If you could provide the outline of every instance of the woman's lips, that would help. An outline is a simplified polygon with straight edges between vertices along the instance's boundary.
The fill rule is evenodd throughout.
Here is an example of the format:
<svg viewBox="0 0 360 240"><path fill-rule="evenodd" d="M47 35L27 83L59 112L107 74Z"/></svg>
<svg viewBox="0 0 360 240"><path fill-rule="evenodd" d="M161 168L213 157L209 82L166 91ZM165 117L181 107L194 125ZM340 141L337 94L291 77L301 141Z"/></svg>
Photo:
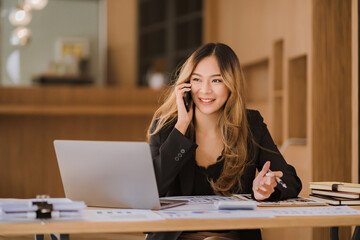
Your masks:
<svg viewBox="0 0 360 240"><path fill-rule="evenodd" d="M200 101L204 103L210 103L216 100L213 98L199 98Z"/></svg>

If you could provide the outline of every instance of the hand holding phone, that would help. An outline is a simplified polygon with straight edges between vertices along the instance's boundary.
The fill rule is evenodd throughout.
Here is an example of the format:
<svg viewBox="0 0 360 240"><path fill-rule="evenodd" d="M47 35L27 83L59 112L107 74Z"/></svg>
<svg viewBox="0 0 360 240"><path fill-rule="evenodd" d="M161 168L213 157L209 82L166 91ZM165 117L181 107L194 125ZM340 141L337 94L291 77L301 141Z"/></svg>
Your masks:
<svg viewBox="0 0 360 240"><path fill-rule="evenodd" d="M175 128L180 131L183 135L185 135L189 125L193 118L193 111L191 111L192 107L193 101L191 97L191 86L192 85L187 82L183 83L182 83L175 87L176 101L177 106L178 110L178 114L177 123L175 124Z"/></svg>
<svg viewBox="0 0 360 240"><path fill-rule="evenodd" d="M186 91L188 92L184 92L184 96L183 96L185 107L187 112L189 112L190 108L190 105L192 100L191 95L191 91ZM188 83L190 83L190 81L185 82Z"/></svg>

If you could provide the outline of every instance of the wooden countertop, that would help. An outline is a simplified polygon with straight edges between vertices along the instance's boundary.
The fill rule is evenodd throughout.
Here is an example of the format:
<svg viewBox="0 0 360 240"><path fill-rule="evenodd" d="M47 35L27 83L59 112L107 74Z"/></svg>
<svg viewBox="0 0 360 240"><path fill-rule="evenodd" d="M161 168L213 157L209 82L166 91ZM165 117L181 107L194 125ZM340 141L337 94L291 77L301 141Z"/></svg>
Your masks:
<svg viewBox="0 0 360 240"><path fill-rule="evenodd" d="M156 106L108 106L94 105L90 106L84 105L69 106L49 105L0 105L0 115L112 115L116 116L127 115L136 116L153 115L157 108Z"/></svg>

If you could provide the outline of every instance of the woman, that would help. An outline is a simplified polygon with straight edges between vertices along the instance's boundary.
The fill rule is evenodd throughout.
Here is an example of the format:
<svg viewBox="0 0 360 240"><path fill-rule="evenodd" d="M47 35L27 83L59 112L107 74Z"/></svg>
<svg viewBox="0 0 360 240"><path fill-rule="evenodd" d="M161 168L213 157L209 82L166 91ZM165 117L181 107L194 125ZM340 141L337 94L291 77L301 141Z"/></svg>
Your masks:
<svg viewBox="0 0 360 240"><path fill-rule="evenodd" d="M217 43L209 43L195 51L182 66L176 81L163 105L155 113L148 132L157 182L160 196L203 195L230 195L236 193L251 193L256 200L268 200L272 201L296 197L301 189L301 181L297 176L294 168L286 163L275 145L259 112L246 109L245 98L245 86L244 79L238 58L232 49L225 44ZM152 233L148 235L146 239L261 239L260 229L250 230L227 231L217 232L184 232ZM184 97L185 92L191 93L192 101L188 112L185 106ZM280 177L287 185L287 189L276 182L276 177ZM255 175L258 168L259 174Z"/></svg>

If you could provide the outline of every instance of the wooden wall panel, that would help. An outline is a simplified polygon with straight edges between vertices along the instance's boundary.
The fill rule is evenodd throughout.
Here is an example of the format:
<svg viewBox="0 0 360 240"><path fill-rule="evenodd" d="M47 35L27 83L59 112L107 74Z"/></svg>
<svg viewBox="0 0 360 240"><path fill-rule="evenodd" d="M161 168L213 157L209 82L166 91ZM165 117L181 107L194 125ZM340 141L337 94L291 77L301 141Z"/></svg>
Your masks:
<svg viewBox="0 0 360 240"><path fill-rule="evenodd" d="M312 141L313 175L312 177L314 181L351 181L351 67L351 0L313 0L313 64L312 72L313 86L312 95L313 99L312 120ZM328 230L318 230L314 232L314 239L325 239L324 235L328 235ZM346 231L341 239L349 239L349 231Z"/></svg>
<svg viewBox="0 0 360 240"><path fill-rule="evenodd" d="M274 42L280 39L284 39L284 55L285 59L293 56L306 54L311 51L311 0L293 0L289 1L279 0L263 0L259 1L239 0L227 0L218 2L216 19L218 19L218 23L214 27L217 34L216 40L222 42L229 44L236 52L242 64L247 64L261 59L268 58L271 54Z"/></svg>
<svg viewBox="0 0 360 240"><path fill-rule="evenodd" d="M360 182L359 175L359 101L359 60L359 56L358 52L359 48L358 44L359 42L358 33L359 35L358 26L359 28L358 19L359 19L358 12L358 0L352 0L352 61L352 182Z"/></svg>
<svg viewBox="0 0 360 240"><path fill-rule="evenodd" d="M314 48L313 59L313 110L312 114L313 120L313 178L315 181L328 180L351 181L351 74L351 0L314 0L313 9L314 7L313 40Z"/></svg>
<svg viewBox="0 0 360 240"><path fill-rule="evenodd" d="M218 35L219 23L218 18L219 0L204 0L204 8L203 35L203 41L204 43L213 42L217 42L218 40Z"/></svg>
<svg viewBox="0 0 360 240"><path fill-rule="evenodd" d="M2 167L0 169L0 197L34 197L38 194L48 194L54 197L59 197L63 196L62 186L53 145L53 140L58 139L95 140L116 141L146 141L146 130L151 120L151 115L142 118L129 116L53 116L0 116L0 132L2 133L0 138L1 154L0 162Z"/></svg>
<svg viewBox="0 0 360 240"><path fill-rule="evenodd" d="M137 10L138 0L107 0L107 23L108 21L107 36L108 41L107 44L107 84L114 86L131 86L135 87L137 82L137 21L138 17Z"/></svg>

